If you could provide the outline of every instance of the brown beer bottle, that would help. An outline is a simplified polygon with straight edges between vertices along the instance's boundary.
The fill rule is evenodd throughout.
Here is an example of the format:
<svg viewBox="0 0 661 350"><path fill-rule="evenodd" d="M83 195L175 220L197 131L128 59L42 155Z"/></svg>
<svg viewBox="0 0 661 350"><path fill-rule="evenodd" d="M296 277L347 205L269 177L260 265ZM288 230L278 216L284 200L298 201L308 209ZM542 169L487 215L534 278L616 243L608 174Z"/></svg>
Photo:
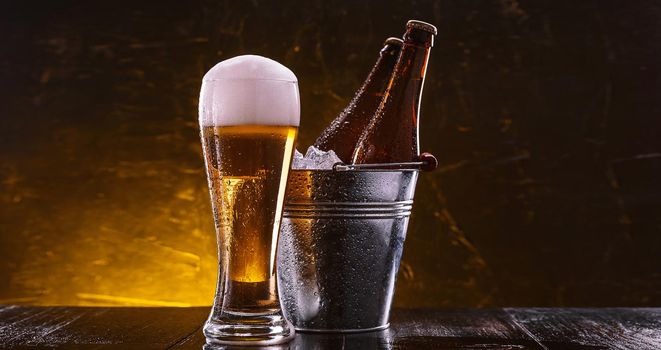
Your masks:
<svg viewBox="0 0 661 350"><path fill-rule="evenodd" d="M358 140L372 119L384 95L390 80L402 46L402 40L397 38L387 38L385 42L379 57L366 79L349 104L331 123L320 135L314 143L315 147L325 151L333 150L344 163L350 161Z"/></svg>
<svg viewBox="0 0 661 350"><path fill-rule="evenodd" d="M430 51L433 44L433 39L437 32L436 28L432 25L421 21L412 20L407 23L407 29L404 35L404 42L391 79L388 87L374 117L360 138L350 161L355 164L363 164L409 162L417 160L420 153L418 136L419 120L419 108Z"/></svg>

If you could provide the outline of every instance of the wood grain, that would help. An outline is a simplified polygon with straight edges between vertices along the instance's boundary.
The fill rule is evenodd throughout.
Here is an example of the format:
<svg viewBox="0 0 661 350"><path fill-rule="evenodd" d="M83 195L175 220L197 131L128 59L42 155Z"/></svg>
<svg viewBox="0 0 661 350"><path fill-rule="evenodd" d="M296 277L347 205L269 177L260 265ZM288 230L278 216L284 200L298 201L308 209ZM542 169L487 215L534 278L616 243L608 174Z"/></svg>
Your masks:
<svg viewBox="0 0 661 350"><path fill-rule="evenodd" d="M661 309L657 308L630 309L624 308L589 309L506 309L518 325L526 329L539 341L550 347L568 343L601 349L623 350L627 349L650 350L661 349Z"/></svg>
<svg viewBox="0 0 661 350"><path fill-rule="evenodd" d="M73 308L61 307L10 307L3 308L0 312L0 343L3 347L10 348L20 346L80 346L96 348L112 347L121 344L122 348L132 347L144 349L164 349L195 332L204 321L208 312L208 308L93 308L77 307Z"/></svg>
<svg viewBox="0 0 661 350"><path fill-rule="evenodd" d="M661 308L556 309L535 309L510 308L506 309L462 310L394 309L390 328L384 331L359 334L311 334L299 333L291 343L269 349L394 349L517 349L521 350L598 349L661 349ZM136 349L200 349L206 344L201 329L209 310L205 307L189 308L120 308L0 306L0 349L39 348L70 348L103 349L111 348Z"/></svg>

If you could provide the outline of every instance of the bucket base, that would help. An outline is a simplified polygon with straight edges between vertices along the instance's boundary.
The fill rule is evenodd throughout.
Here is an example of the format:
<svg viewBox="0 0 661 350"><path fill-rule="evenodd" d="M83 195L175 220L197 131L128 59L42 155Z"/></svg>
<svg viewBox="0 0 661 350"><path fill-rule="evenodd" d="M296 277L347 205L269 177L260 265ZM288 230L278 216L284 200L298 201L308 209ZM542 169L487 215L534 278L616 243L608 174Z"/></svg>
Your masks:
<svg viewBox="0 0 661 350"><path fill-rule="evenodd" d="M311 329L295 327L295 331L303 333L360 333L378 331L386 329L390 326L388 322L387 324L375 327L370 328L352 329Z"/></svg>

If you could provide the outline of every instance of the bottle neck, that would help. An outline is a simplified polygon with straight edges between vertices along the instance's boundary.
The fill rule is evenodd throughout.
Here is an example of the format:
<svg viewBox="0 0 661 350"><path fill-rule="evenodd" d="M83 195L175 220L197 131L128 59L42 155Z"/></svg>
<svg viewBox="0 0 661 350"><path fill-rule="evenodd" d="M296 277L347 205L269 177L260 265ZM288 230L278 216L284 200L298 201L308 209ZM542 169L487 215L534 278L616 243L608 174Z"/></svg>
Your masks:
<svg viewBox="0 0 661 350"><path fill-rule="evenodd" d="M378 59L373 68L373 72L378 72L379 78L387 81L395 66L400 50L399 48L384 47L381 51Z"/></svg>
<svg viewBox="0 0 661 350"><path fill-rule="evenodd" d="M414 132L414 137L417 144L419 109L427 66L430 53L430 47L406 43L402 47L401 54L395 67L395 71L387 89L387 93L381 106L382 117L385 119L390 119L402 121L402 118L410 118Z"/></svg>
<svg viewBox="0 0 661 350"><path fill-rule="evenodd" d="M400 48L383 48L377 61L369 75L368 79L362 88L366 90L370 93L379 96L379 100L386 90L389 84L390 78L394 71L400 50ZM376 106L370 107L374 110L378 106L378 101ZM375 111L371 110L368 112L372 113Z"/></svg>
<svg viewBox="0 0 661 350"><path fill-rule="evenodd" d="M378 149L370 150L365 149L360 151L370 153L361 155L354 154L353 163L365 163L364 159L369 159L368 163L382 163L406 161L411 161L419 155L419 109L430 50L430 47L405 43L403 47L385 95L377 112L378 118L371 133L372 139L367 142L382 144Z"/></svg>
<svg viewBox="0 0 661 350"><path fill-rule="evenodd" d="M410 43L405 43L397 65L393 81L393 86L396 81L417 80L424 80L426 73L429 55L430 55L430 47L427 47Z"/></svg>

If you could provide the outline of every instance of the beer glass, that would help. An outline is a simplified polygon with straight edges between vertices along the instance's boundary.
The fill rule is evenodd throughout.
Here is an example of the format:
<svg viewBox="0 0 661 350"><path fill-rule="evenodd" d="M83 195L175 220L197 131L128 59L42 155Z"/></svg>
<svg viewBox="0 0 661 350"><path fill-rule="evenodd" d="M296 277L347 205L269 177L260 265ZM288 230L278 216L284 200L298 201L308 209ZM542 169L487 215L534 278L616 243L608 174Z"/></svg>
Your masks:
<svg viewBox="0 0 661 350"><path fill-rule="evenodd" d="M212 344L253 344L266 345L284 343L293 337L294 329L282 315L276 283L275 259L286 185L296 137L300 111L297 81L293 73L278 63L259 56L241 56L220 63L205 75L200 95L200 120L201 134L218 244L218 279L213 308L204 328L207 341ZM227 62L237 59L247 61L240 64L230 62L229 69L216 69ZM290 74L273 74L273 68L284 69Z"/></svg>

